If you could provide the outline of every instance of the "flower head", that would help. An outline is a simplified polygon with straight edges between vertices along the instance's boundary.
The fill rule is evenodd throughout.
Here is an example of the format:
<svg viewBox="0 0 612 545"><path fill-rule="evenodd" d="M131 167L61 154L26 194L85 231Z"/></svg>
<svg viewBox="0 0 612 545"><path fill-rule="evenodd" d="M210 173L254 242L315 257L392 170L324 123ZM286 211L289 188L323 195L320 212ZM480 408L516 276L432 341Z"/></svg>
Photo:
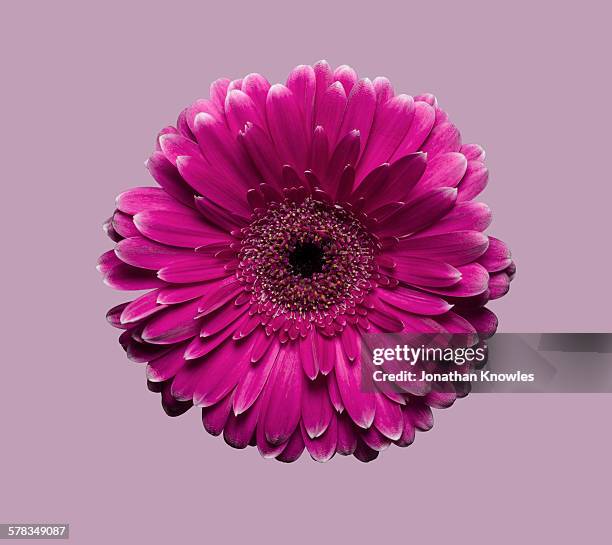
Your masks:
<svg viewBox="0 0 612 545"><path fill-rule="evenodd" d="M139 297L109 310L108 321L124 331L119 340L132 361L146 362L149 387L162 394L162 404L169 415L179 415L194 405L202 407L204 428L238 449L255 444L263 456L292 462L306 449L315 460L326 461L337 452L368 461L392 443L405 447L413 441L415 429L425 430L433 426L431 407L447 407L464 392L437 389L435 384L417 392L367 392L360 388L359 346L365 332L441 332L478 334L482 339L493 334L498 322L485 303L505 294L515 270L509 251L500 240L482 234L492 220L488 206L473 199L484 189L488 176L481 147L462 143L459 132L431 95L396 95L387 78L360 79L348 65L332 70L323 60L313 66L296 66L285 85L271 85L258 73L233 81L219 79L212 84L209 99L199 100L180 113L176 126L163 129L146 166L160 187L136 187L118 196L116 211L104 227L117 246L100 257L99 267L107 284L119 290L149 290Z"/></svg>

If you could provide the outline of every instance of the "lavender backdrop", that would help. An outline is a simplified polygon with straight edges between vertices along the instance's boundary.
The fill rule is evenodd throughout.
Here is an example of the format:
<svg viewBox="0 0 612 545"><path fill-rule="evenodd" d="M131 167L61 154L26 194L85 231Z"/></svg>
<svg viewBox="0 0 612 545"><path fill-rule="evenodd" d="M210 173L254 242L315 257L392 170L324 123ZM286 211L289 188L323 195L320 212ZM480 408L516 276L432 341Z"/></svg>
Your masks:
<svg viewBox="0 0 612 545"><path fill-rule="evenodd" d="M612 401L609 395L473 396L436 415L436 426L407 449L392 448L369 466L343 457L321 466L305 458L290 466L262 460L254 450L236 451L202 431L197 410L175 420L164 416L157 396L145 390L144 369L127 361L103 315L108 307L124 299L103 285L94 267L97 255L110 246L99 225L111 213L115 194L130 186L151 183L143 166L158 129L173 121L182 107L207 92L209 81L259 71L273 81L282 81L292 66L325 58L332 64L351 63L363 76L387 75L401 92L433 91L468 140L480 143L487 149L492 182L484 197L496 214L492 229L513 248L519 270L509 296L495 305L503 331L609 331L610 203L609 155L612 87L608 68L610 7L603 2L374 2L165 2L3 2L1 19L2 81L2 377L0 381L0 522L70 522L72 543L178 543L196 538L207 543L268 542L382 542L397 539L486 543L604 541L609 495L609 462L612 452L609 419Z"/></svg>

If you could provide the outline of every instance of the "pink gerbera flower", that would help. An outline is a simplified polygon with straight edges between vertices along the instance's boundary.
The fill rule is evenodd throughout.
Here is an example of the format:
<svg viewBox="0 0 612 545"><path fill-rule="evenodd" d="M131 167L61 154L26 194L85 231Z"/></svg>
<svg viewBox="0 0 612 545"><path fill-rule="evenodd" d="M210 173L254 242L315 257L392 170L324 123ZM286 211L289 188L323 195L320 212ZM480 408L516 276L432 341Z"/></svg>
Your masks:
<svg viewBox="0 0 612 545"><path fill-rule="evenodd" d="M119 339L131 360L146 363L150 388L160 392L167 414L179 415L194 405L202 407L204 428L237 449L255 444L263 456L292 462L306 449L315 460L326 461L338 452L367 462L392 443L405 447L413 441L415 429L426 430L433 426L431 407L447 407L463 392L431 388L415 393L367 392L360 388L359 345L364 332L442 332L493 335L497 317L483 305L506 293L515 268L504 243L483 233L492 219L488 206L473 200L488 183L483 150L477 145L461 143L460 133L431 95L396 95L387 78L360 79L348 65L333 70L325 61L292 70L285 85L271 85L258 73L233 81L221 79L211 84L210 99L198 100L180 114L176 127L163 128L147 167L160 187L136 187L121 194L105 230L117 245L98 260L106 283L116 289L150 291L109 311L109 322L125 331Z"/></svg>

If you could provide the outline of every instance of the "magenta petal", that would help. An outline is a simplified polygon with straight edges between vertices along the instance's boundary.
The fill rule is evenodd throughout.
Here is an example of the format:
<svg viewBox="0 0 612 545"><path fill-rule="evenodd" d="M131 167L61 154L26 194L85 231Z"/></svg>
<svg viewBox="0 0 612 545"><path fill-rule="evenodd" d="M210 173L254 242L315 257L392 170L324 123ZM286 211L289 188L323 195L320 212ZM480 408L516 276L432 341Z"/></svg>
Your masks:
<svg viewBox="0 0 612 545"><path fill-rule="evenodd" d="M256 125L248 123L239 136L241 141L254 164L261 175L262 180L277 187L282 187L282 163L270 138L266 132Z"/></svg>
<svg viewBox="0 0 612 545"><path fill-rule="evenodd" d="M334 71L333 76L333 80L340 82L343 86L347 95L350 93L358 78L357 74L353 68L347 65L341 65Z"/></svg>
<svg viewBox="0 0 612 545"><path fill-rule="evenodd" d="M229 325L235 322L249 310L247 306L228 305L225 307L221 307L216 311L205 316L201 320L202 327L200 333L200 337L208 337L214 335Z"/></svg>
<svg viewBox="0 0 612 545"><path fill-rule="evenodd" d="M233 179L224 179L215 171L206 165L202 158L186 156L182 156L177 159L177 168L187 183L202 195L208 198L224 209L249 218L251 212L246 201L246 189L244 185L239 183Z"/></svg>
<svg viewBox="0 0 612 545"><path fill-rule="evenodd" d="M403 411L405 415L418 430L427 431L433 427L433 415L431 409L426 405L419 402L411 403L407 404Z"/></svg>
<svg viewBox="0 0 612 545"><path fill-rule="evenodd" d="M232 213L217 205L212 201L203 197L197 196L194 201L197 209L207 222L217 227L226 232L230 232L230 233L240 227L245 226L248 222L247 218Z"/></svg>
<svg viewBox="0 0 612 545"><path fill-rule="evenodd" d="M167 307L165 305L161 305L157 303L158 290L153 290L137 298L126 306L121 315L121 324L127 324L135 322L151 315Z"/></svg>
<svg viewBox="0 0 612 545"><path fill-rule="evenodd" d="M374 427L390 440L397 440L401 437L403 430L403 419L401 406L391 401L381 394L376 395L376 412L374 422Z"/></svg>
<svg viewBox="0 0 612 545"><path fill-rule="evenodd" d="M211 260L205 256L197 255L187 258L179 259L172 263L160 269L158 273L158 277L168 282L177 283L185 283L202 282L226 277L232 274L225 269L223 262L216 260Z"/></svg>
<svg viewBox="0 0 612 545"><path fill-rule="evenodd" d="M415 436L415 427L409 415L405 409L402 409L403 421L403 429L401 437L396 442L397 445L401 447L406 447L413 443Z"/></svg>
<svg viewBox="0 0 612 545"><path fill-rule="evenodd" d="M394 256L395 267L392 273L394 277L408 284L424 287L441 287L450 286L456 283L460 280L461 276L460 272L454 267L443 262L414 257L400 256Z"/></svg>
<svg viewBox="0 0 612 545"><path fill-rule="evenodd" d="M169 351L165 352L159 357L150 361L147 366L147 380L154 382L162 382L173 378L185 363L183 356L185 346L181 344Z"/></svg>
<svg viewBox="0 0 612 545"><path fill-rule="evenodd" d="M237 141L237 130L234 134L230 133L225 123L214 118L206 113L201 113L196 116L194 133L204 156L224 180L232 180L237 187L241 187L245 190L256 185L258 181L245 152ZM242 94L248 101L249 98Z"/></svg>
<svg viewBox="0 0 612 545"><path fill-rule="evenodd" d="M203 263L205 258L196 254L193 250L182 249L157 243L140 236L123 239L115 248L116 255L124 262L132 266L153 270L157 270L174 262L184 260L191 258L196 259Z"/></svg>
<svg viewBox="0 0 612 545"><path fill-rule="evenodd" d="M275 341L270 348L257 363L252 363L248 366L247 370L240 380L236 389L233 402L233 409L235 414L238 415L248 410L255 402L261 393L276 362L280 347L279 341Z"/></svg>
<svg viewBox="0 0 612 545"><path fill-rule="evenodd" d="M299 172L303 172L306 168L306 162L308 154L307 141L301 112L291 91L283 85L277 84L270 88L266 102L268 122L271 134L279 156Z"/></svg>
<svg viewBox="0 0 612 545"><path fill-rule="evenodd" d="M385 102L394 96L394 90L392 85L388 78L384 77L377 77L373 80L373 84L376 94L377 102Z"/></svg>
<svg viewBox="0 0 612 545"><path fill-rule="evenodd" d="M476 144L466 144L462 145L460 151L465 155L468 160L485 161L485 151L480 145Z"/></svg>
<svg viewBox="0 0 612 545"><path fill-rule="evenodd" d="M299 342L298 347L303 368L306 375L311 380L315 379L319 372L320 358L319 351L317 345L317 339L318 335L313 328L311 328L309 334Z"/></svg>
<svg viewBox="0 0 612 545"><path fill-rule="evenodd" d="M341 413L345 412L345 408L343 403L335 374L333 370L327 375L328 391L330 400L336 412Z"/></svg>
<svg viewBox="0 0 612 545"><path fill-rule="evenodd" d="M374 88L371 81L367 78L358 81L352 88L349 96L340 131L341 136L353 130L359 130L360 138L361 151L363 151L367 143L374 116L376 105L376 96Z"/></svg>
<svg viewBox="0 0 612 545"><path fill-rule="evenodd" d="M243 130L246 124L250 122L261 126L265 126L265 122L260 113L254 101L244 92L238 90L234 90L227 94L225 102L225 111L227 120L231 131L233 135L237 135L239 131Z"/></svg>
<svg viewBox="0 0 612 545"><path fill-rule="evenodd" d="M175 165L168 160L162 152L155 152L147 161L146 166L153 177L165 192L179 202L188 207L192 206L194 193L193 188L189 186L179 173ZM148 209L166 209L167 207L156 206L155 208L145 208ZM146 205L150 201L146 200L142 204ZM133 213L136 213L143 210L137 210ZM123 205L118 204L119 208Z"/></svg>
<svg viewBox="0 0 612 545"><path fill-rule="evenodd" d="M310 436L304 426L302 429L302 435L306 448L313 459L319 462L325 462L330 460L334 455L336 451L338 431L337 430L337 418L335 414L331 413L330 421L324 433L314 438Z"/></svg>
<svg viewBox="0 0 612 545"><path fill-rule="evenodd" d="M256 73L251 73L244 78L241 86L241 90L252 99L262 119L265 119L266 111L266 100L270 85L266 78Z"/></svg>
<svg viewBox="0 0 612 545"><path fill-rule="evenodd" d="M382 187L373 187L366 198L365 209L370 212L377 207L385 203L406 201L411 194L413 188L417 183L425 170L426 164L426 158L425 154L419 153L404 156L389 166L385 185ZM370 178L379 168L372 170L359 187L360 190L365 191L366 184Z"/></svg>
<svg viewBox="0 0 612 545"><path fill-rule="evenodd" d="M192 339L187 346L184 352L184 358L187 360L192 360L200 358L207 355L220 345L226 342L233 332L233 327L229 324L230 327L227 326L216 333L216 334L205 337L197 336Z"/></svg>
<svg viewBox="0 0 612 545"><path fill-rule="evenodd" d="M457 189L446 187L440 187L425 192L407 203L400 209L374 227L375 232L380 236L395 236L400 237L419 230L431 224L448 212L454 205L457 195Z"/></svg>
<svg viewBox="0 0 612 545"><path fill-rule="evenodd" d="M158 295L157 302L161 304L174 304L181 303L200 297L210 290L209 286L206 284L195 284L197 285L177 286L167 286L158 290Z"/></svg>
<svg viewBox="0 0 612 545"><path fill-rule="evenodd" d="M222 400L211 406L202 408L202 422L207 432L214 436L217 436L221 434L230 414L232 398L231 394L227 394Z"/></svg>
<svg viewBox="0 0 612 545"><path fill-rule="evenodd" d="M378 290L378 296L385 302L397 308L412 313L426 315L438 315L446 312L452 307L445 300L439 297L425 293L420 292L409 288L400 286L392 290Z"/></svg>
<svg viewBox="0 0 612 545"><path fill-rule="evenodd" d="M223 345L205 357L205 360L197 377L197 383L194 389L193 400L194 404L203 407L208 407L217 403L232 391L250 364L248 357L248 346L243 342L229 340ZM228 365L229 360L232 364Z"/></svg>
<svg viewBox="0 0 612 545"><path fill-rule="evenodd" d="M334 148L339 135L342 122L347 104L347 99L345 91L342 85L338 81L328 87L322 95L316 113L315 124L323 128L327 136L330 148Z"/></svg>
<svg viewBox="0 0 612 545"><path fill-rule="evenodd" d="M118 290L139 290L156 288L168 285L156 276L154 272L130 266L118 260L119 263L111 267L104 274L103 279L106 284L111 287Z"/></svg>
<svg viewBox="0 0 612 545"><path fill-rule="evenodd" d="M226 304L229 301L240 294L243 290L243 286L237 281L235 277L229 277L217 281L213 281L208 284L209 289L199 302L199 306L198 311L204 316L215 311Z"/></svg>
<svg viewBox="0 0 612 545"><path fill-rule="evenodd" d="M370 448L376 451L380 451L384 450L390 446L391 440L384 435L374 426L373 426L366 430L360 432L360 436L361 440Z"/></svg>
<svg viewBox="0 0 612 545"><path fill-rule="evenodd" d="M460 151L461 143L461 139L460 134L456 126L447 122L435 126L429 135L426 141L422 146L422 150L428 153L429 158L432 159L439 154L443 153Z"/></svg>
<svg viewBox="0 0 612 545"><path fill-rule="evenodd" d="M157 344L170 344L182 341L192 337L199 333L200 324L195 318L197 314L199 301L195 300L187 303L170 307L159 313L150 320L145 327L142 333L142 337L145 341Z"/></svg>
<svg viewBox="0 0 612 545"><path fill-rule="evenodd" d="M308 380L304 381L302 397L302 419L305 430L310 438L316 438L323 434L329 425L333 413L333 409L329 398L326 378L320 376L314 380Z"/></svg>
<svg viewBox="0 0 612 545"><path fill-rule="evenodd" d="M337 452L342 455L352 455L357 446L357 435L352 421L346 412L337 416L338 421L337 426Z"/></svg>
<svg viewBox="0 0 612 545"><path fill-rule="evenodd" d="M308 65L301 65L294 68L289 75L286 84L287 88L292 92L296 102L301 111L303 118L305 131L308 136L312 135L315 92L316 86L316 78L314 68Z"/></svg>
<svg viewBox="0 0 612 545"><path fill-rule="evenodd" d="M457 267L461 275L461 279L454 285L447 287L432 287L424 288L428 291L446 296L461 297L471 297L482 293L487 289L489 281L489 275L486 269L478 263L472 263Z"/></svg>
<svg viewBox="0 0 612 545"><path fill-rule="evenodd" d="M112 227L116 233L123 237L130 237L137 236L140 234L136 228L130 215L124 213L118 210L113 214L112 221Z"/></svg>
<svg viewBox="0 0 612 545"><path fill-rule="evenodd" d="M494 273L490 276L489 286L490 294L490 299L496 299L501 297L509 291L510 279L509 275L504 272Z"/></svg>
<svg viewBox="0 0 612 545"><path fill-rule="evenodd" d="M278 460L286 463L290 463L298 459L301 455L305 447L301 429L298 427L293 434L283 450L276 458Z"/></svg>
<svg viewBox="0 0 612 545"><path fill-rule="evenodd" d="M450 212L433 224L424 230L419 232L419 235L430 235L446 233L450 233L456 231L483 231L490 225L492 218L491 210L486 204L478 202L457 202Z"/></svg>
<svg viewBox="0 0 612 545"><path fill-rule="evenodd" d="M297 350L293 347L287 346L280 351L273 375L269 378L271 385L270 395L266 409L263 424L267 441L274 445L285 443L289 438L298 424L301 412L301 398L304 378Z"/></svg>
<svg viewBox="0 0 612 545"><path fill-rule="evenodd" d="M447 331L454 334L469 335L467 338L475 343L479 340L471 334L476 334L476 331L469 321L453 311L449 311L445 315L436 317L436 321Z"/></svg>
<svg viewBox="0 0 612 545"><path fill-rule="evenodd" d="M122 323L120 318L122 314L124 309L128 306L129 303L123 303L110 309L109 310L106 315L106 318L109 324L114 327L120 329L126 329L129 327Z"/></svg>
<svg viewBox="0 0 612 545"><path fill-rule="evenodd" d="M468 201L472 199L482 192L488 183L488 170L483 163L476 161L469 161L466 172L458 187L458 201Z"/></svg>
<svg viewBox="0 0 612 545"><path fill-rule="evenodd" d="M444 261L449 264L456 266L472 262L483 254L488 246L488 237L479 232L473 231L458 231L456 232L425 236L418 235L402 240L393 252L395 254Z"/></svg>
<svg viewBox="0 0 612 545"><path fill-rule="evenodd" d="M180 214L163 210L152 210L138 213L134 217L134 222L140 233L153 240L165 244L182 247L193 248L214 242L229 242L229 236L206 223L198 214Z"/></svg>
<svg viewBox="0 0 612 545"><path fill-rule="evenodd" d="M333 153L330 159L322 188L331 194L335 194L334 189L338 186L341 176L347 165L355 165L358 157L360 146L360 138L359 131L353 130L347 134L340 140Z"/></svg>
<svg viewBox="0 0 612 545"><path fill-rule="evenodd" d="M362 391L361 386L361 366L356 364L350 364L345 357L341 348L340 343L336 343L336 353L337 357L335 371L338 386L344 406L355 423L362 428L366 429L372 425L375 414L375 405L376 401L373 393Z"/></svg>
<svg viewBox="0 0 612 545"><path fill-rule="evenodd" d="M451 152L440 154L428 160L426 169L414 190L418 194L440 187L456 187L464 175L468 164L464 155L460 153Z"/></svg>
<svg viewBox="0 0 612 545"><path fill-rule="evenodd" d="M254 435L260 412L260 408L261 404L259 398L248 411L238 415L234 415L231 411L224 429L224 439L226 443L235 448L246 448Z"/></svg>
<svg viewBox="0 0 612 545"><path fill-rule="evenodd" d="M367 146L357 168L357 181L360 182L372 168L382 163L389 161L410 127L414 113L414 102L411 96L405 95L398 95L384 103L379 104L371 131Z"/></svg>
<svg viewBox="0 0 612 545"><path fill-rule="evenodd" d="M189 211L188 207L180 203L163 189L155 187L136 187L123 192L116 198L117 207L126 214L133 215L146 210L166 210L178 212L184 212ZM192 191L189 198L193 199Z"/></svg>
<svg viewBox="0 0 612 545"><path fill-rule="evenodd" d="M434 108L425 102L417 101L415 104L413 120L403 140L397 149L391 160L395 160L406 154L413 153L421 149L423 143L430 133L434 125L435 117L435 112Z"/></svg>
<svg viewBox="0 0 612 545"><path fill-rule="evenodd" d="M506 245L499 239L489 236L489 245L486 252L477 261L486 268L490 272L498 272L507 268L512 263L510 251Z"/></svg>
<svg viewBox="0 0 612 545"><path fill-rule="evenodd" d="M469 321L479 335L483 338L489 338L497 331L498 321L496 315L488 309L484 307L476 308L463 308L457 307L456 312L464 318Z"/></svg>
<svg viewBox="0 0 612 545"><path fill-rule="evenodd" d="M210 99L212 103L219 111L223 111L223 108L228 88L230 81L228 78L219 78L212 83L210 87Z"/></svg>
<svg viewBox="0 0 612 545"><path fill-rule="evenodd" d="M327 61L321 60L314 64L313 67L315 75L315 82L316 86L315 93L315 119L317 118L317 114L321 103L322 97L325 92L332 83L332 71Z"/></svg>

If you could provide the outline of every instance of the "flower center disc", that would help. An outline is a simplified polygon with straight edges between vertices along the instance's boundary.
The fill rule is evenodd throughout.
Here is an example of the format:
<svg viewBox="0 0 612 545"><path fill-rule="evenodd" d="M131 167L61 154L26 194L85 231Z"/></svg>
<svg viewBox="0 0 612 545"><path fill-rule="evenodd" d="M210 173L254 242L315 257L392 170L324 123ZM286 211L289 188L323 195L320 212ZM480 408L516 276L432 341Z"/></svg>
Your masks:
<svg viewBox="0 0 612 545"><path fill-rule="evenodd" d="M310 242L303 243L299 242L296 245L294 250L289 255L289 262L292 268L294 275L310 278L315 273L321 273L323 269L324 259L324 254L321 247Z"/></svg>
<svg viewBox="0 0 612 545"><path fill-rule="evenodd" d="M270 203L266 210L257 212L251 225L244 230L240 249L238 255L240 262L238 273L250 286L253 301L275 314L296 313L303 317L309 312L323 311L335 304L340 310L354 305L353 296L367 291L369 280L375 270L375 257L378 251L377 242L353 213L343 207L318 201L308 197L302 202L285 201Z"/></svg>

